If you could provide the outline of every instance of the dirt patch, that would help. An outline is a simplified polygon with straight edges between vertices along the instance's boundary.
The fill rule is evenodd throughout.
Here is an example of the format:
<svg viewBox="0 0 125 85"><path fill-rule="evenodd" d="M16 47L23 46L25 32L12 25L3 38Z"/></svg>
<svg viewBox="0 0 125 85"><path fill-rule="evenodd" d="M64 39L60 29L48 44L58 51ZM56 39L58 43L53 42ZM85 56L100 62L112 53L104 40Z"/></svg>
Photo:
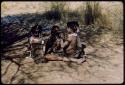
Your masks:
<svg viewBox="0 0 125 85"><path fill-rule="evenodd" d="M2 77L2 82L8 84L12 83L13 84L35 84L54 83L77 83L87 84L96 83L122 83L123 81L123 46L117 46L119 45L107 46L108 47L100 45L95 47L89 46L85 49L87 57L87 58L86 62L85 62L80 65L79 65L76 63L67 62L59 61L50 61L47 63L42 63L36 64L32 58L26 58L21 61L21 65L22 64L20 67L14 63L10 61L6 60L2 60L1 62L1 66L2 70L1 69ZM28 63L29 62L31 63Z"/></svg>

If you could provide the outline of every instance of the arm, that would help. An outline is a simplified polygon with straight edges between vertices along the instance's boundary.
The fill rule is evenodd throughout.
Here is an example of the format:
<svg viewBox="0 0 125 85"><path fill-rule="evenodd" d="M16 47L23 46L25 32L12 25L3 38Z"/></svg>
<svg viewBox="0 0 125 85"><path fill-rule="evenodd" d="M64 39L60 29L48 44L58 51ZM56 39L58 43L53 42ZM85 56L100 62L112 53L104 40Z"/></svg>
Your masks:
<svg viewBox="0 0 125 85"><path fill-rule="evenodd" d="M73 38L68 36L67 40L62 44L62 48L67 48L71 42L72 39Z"/></svg>

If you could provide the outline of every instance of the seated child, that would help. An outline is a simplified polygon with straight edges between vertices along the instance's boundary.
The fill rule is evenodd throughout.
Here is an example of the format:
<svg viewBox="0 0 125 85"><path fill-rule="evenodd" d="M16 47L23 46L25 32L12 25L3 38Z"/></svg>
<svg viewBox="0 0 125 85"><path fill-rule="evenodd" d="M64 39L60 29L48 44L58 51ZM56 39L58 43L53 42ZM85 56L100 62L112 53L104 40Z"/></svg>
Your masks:
<svg viewBox="0 0 125 85"><path fill-rule="evenodd" d="M65 54L67 55L65 56L71 56L76 52L77 48L77 32L76 34L77 29L72 25L68 25L67 23L67 29L68 35L66 40L62 46L63 49Z"/></svg>
<svg viewBox="0 0 125 85"><path fill-rule="evenodd" d="M42 53L41 49L42 51L41 46L42 39L40 37L40 33L38 27L39 26L35 26L33 27L32 27L31 31L31 35L29 39L29 43L30 47L29 45L30 49L29 47L30 51L30 57L32 57L37 64L38 60L41 60L37 58L41 58L42 57Z"/></svg>
<svg viewBox="0 0 125 85"><path fill-rule="evenodd" d="M45 55L48 54L49 54L56 51L57 50L59 50L61 48L60 43L60 38L61 40L60 36L60 32L59 34L60 29L59 26L55 25L54 25L51 30L51 34L48 40L47 41L45 48Z"/></svg>

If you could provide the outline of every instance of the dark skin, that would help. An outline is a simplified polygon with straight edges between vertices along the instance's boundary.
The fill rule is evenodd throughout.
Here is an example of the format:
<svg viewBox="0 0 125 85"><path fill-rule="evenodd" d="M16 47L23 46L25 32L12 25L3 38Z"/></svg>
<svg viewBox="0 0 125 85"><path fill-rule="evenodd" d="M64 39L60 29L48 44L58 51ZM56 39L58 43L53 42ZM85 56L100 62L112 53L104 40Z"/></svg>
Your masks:
<svg viewBox="0 0 125 85"><path fill-rule="evenodd" d="M71 34L75 33L72 29L68 28L67 27L68 35L68 37L66 41L64 42L63 47L64 51L67 56L73 54L75 51L76 50L77 38L76 36L69 36Z"/></svg>
<svg viewBox="0 0 125 85"><path fill-rule="evenodd" d="M54 49L59 49L60 47L59 43L57 43L58 38L60 38L59 32L58 34L59 28L58 27L54 27L53 29L52 27L51 34L51 35L47 42L45 47L46 49L45 50L45 54L43 55L50 54L52 52L53 52Z"/></svg>
<svg viewBox="0 0 125 85"><path fill-rule="evenodd" d="M45 59L48 61L60 61L73 62L80 64L86 60L84 59L75 59L71 57L67 57L63 56L63 57L53 54L54 55L50 55L49 54L45 56ZM65 42L64 43L62 47L64 49L65 53L68 53L68 51L71 52L71 56L74 52L72 54L72 51L69 51L69 49L76 49L74 47L76 44L76 36L69 36ZM69 29L67 30L69 33L70 34L74 33L74 31ZM68 50L67 50L67 49L68 49Z"/></svg>
<svg viewBox="0 0 125 85"><path fill-rule="evenodd" d="M67 28L68 26L67 30L68 34L72 34L67 36L69 37L63 41L66 41L62 44L64 45L61 45L62 48L64 52L67 56L72 55L74 52L75 54L76 49L77 45L76 47L77 43L76 44L77 40L77 37L73 35L72 37L73 32L74 33L76 33L77 27L79 25L76 26L72 25L71 27L71 23L68 23ZM70 61L80 63L86 61L81 59L79 61L79 57L80 58L82 57L80 55L85 54L83 49L85 48L85 45L82 45L82 48L80 49L80 53L78 59L75 59L68 57L70 58L64 57L66 56L62 57L55 55L46 55L46 59L49 60L56 61L54 60L59 61ZM76 23L77 24L76 22L71 22L75 24ZM72 28L73 26L73 30Z"/></svg>
<svg viewBox="0 0 125 85"><path fill-rule="evenodd" d="M72 49L72 44L74 47L73 43L74 45L76 41L75 42L76 37L72 37L71 35L71 37L69 36L65 42L63 44L62 49L64 49L64 52L67 53L67 49L70 50L68 49ZM46 56L46 59L51 60L63 60L63 58L58 56ZM69 29L67 30L69 34L75 33L71 30ZM54 43L49 44L52 45ZM51 39L52 39L52 38L51 37ZM49 43L49 42L48 41L48 43ZM70 44L71 44L71 45L70 46Z"/></svg>

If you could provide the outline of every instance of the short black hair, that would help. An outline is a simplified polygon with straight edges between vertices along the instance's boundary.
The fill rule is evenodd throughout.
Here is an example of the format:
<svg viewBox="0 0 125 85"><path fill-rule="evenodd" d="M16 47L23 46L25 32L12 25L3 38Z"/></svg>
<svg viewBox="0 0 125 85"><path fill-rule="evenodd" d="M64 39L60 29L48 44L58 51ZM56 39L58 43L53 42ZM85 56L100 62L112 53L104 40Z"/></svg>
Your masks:
<svg viewBox="0 0 125 85"><path fill-rule="evenodd" d="M51 34L53 34L57 32L56 28L59 29L60 29L59 26L55 25L53 26L52 26L51 30Z"/></svg>
<svg viewBox="0 0 125 85"><path fill-rule="evenodd" d="M78 21L70 21L68 22L67 23L67 27L79 27Z"/></svg>
<svg viewBox="0 0 125 85"><path fill-rule="evenodd" d="M35 25L31 27L30 34L31 35L35 36L36 37L40 36L39 35L42 31L42 27L40 25L36 24Z"/></svg>
<svg viewBox="0 0 125 85"><path fill-rule="evenodd" d="M67 23L67 27L71 28L74 32L78 29L75 27L79 27L78 21L70 21L68 22Z"/></svg>

